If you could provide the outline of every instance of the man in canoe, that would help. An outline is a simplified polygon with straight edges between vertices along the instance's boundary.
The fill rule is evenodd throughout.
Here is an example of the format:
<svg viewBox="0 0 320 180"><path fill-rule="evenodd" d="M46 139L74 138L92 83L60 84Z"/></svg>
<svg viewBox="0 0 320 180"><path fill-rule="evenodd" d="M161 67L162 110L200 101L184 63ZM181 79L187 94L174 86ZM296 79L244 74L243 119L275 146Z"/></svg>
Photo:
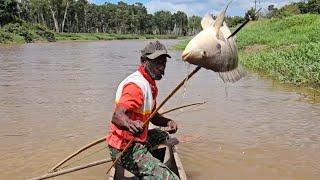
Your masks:
<svg viewBox="0 0 320 180"><path fill-rule="evenodd" d="M177 124L172 120L164 117L157 113L150 121L154 125L162 127L166 127L166 132L158 129L154 129L148 130L148 124L143 128L143 122L145 122L156 108L156 99L158 92L155 80L161 80L165 71L167 59L172 57L167 52L166 47L158 41L154 41L147 44L141 52L141 64L136 72L130 75L121 82L117 89L115 102L116 104L115 110L111 121L109 133L106 137L112 159L115 160L131 139L134 138L134 143L122 156L122 157L118 162L123 167L134 174L141 179L179 179L177 175L157 159L153 157L149 151L153 147L162 143L168 139L168 133L175 133L177 130Z"/></svg>

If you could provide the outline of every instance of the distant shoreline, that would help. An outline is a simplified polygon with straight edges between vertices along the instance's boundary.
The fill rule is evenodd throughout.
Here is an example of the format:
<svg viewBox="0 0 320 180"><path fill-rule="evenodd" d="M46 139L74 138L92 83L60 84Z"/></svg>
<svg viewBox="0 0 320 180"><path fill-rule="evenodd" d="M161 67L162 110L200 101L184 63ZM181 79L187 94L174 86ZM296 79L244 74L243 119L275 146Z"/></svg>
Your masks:
<svg viewBox="0 0 320 180"><path fill-rule="evenodd" d="M71 41L78 40L82 41L93 40L121 40L140 39L181 39L185 38L184 36L167 34L161 35L141 34L118 34L100 33L56 33L55 36L57 41Z"/></svg>
<svg viewBox="0 0 320 180"><path fill-rule="evenodd" d="M50 41L52 42L71 41L96 41L105 40L103 41L110 40L120 40L149 39L185 39L189 37L187 36L176 35L166 34L161 35L141 34L120 34L98 33L54 33L55 41ZM14 38L3 43L0 42L0 45L6 45L25 44L29 44L25 42L22 36L16 35L12 35L14 36ZM51 42L47 40L42 38L41 38L39 39L35 39L30 42L29 43L42 43L47 42Z"/></svg>

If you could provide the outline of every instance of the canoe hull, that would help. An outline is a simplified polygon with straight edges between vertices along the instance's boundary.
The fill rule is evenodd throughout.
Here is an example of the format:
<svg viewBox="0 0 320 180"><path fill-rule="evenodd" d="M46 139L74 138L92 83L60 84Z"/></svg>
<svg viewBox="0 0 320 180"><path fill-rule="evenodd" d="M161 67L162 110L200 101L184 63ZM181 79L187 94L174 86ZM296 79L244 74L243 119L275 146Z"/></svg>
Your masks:
<svg viewBox="0 0 320 180"><path fill-rule="evenodd" d="M183 167L179 156L177 152L177 147L172 145L162 144L164 145L160 145L157 147L152 151L152 155L157 158L173 171L175 173L179 176L181 180L187 180L186 174ZM140 178L138 178L128 171L123 168L119 165L115 165L115 167L111 169L110 174L109 180L137 180Z"/></svg>

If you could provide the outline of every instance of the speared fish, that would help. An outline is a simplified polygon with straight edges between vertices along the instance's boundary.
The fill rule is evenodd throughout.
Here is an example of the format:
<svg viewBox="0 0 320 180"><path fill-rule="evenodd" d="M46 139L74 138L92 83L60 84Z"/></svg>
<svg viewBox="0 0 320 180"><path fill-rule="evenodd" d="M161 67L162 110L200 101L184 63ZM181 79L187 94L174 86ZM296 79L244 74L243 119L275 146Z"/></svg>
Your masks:
<svg viewBox="0 0 320 180"><path fill-rule="evenodd" d="M230 0L225 9L217 16L216 20L213 19L211 15L207 13L203 18L201 24L203 30L192 39L187 45L185 49L182 54L182 59L190 63L197 65L214 71L219 73L219 75L224 82L235 82L245 76L244 70L238 68L238 55L237 46L235 42L235 37L229 37L231 34L231 32L224 20L226 11L232 0Z"/></svg>

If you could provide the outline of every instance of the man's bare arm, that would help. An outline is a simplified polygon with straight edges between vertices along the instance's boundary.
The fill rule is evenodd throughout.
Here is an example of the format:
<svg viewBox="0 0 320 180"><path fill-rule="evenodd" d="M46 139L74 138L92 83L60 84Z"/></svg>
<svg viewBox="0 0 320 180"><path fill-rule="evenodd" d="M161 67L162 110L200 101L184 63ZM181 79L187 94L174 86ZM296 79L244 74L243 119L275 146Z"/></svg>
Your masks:
<svg viewBox="0 0 320 180"><path fill-rule="evenodd" d="M163 127L167 127L168 122L172 120L167 118L166 118L158 113L156 113L156 115L149 121L153 122L151 123L157 126Z"/></svg>
<svg viewBox="0 0 320 180"><path fill-rule="evenodd" d="M121 107L117 107L113 115L112 119L112 123L119 128L119 129L128 131L134 134L135 135L141 134L143 131L143 126L142 128L143 123L142 122L138 120L134 121L132 120L125 114L127 110L125 108Z"/></svg>
<svg viewBox="0 0 320 180"><path fill-rule="evenodd" d="M154 125L164 127L166 127L166 131L170 133L171 134L176 132L178 128L176 122L168 118L163 117L163 116L158 113L150 120Z"/></svg>

